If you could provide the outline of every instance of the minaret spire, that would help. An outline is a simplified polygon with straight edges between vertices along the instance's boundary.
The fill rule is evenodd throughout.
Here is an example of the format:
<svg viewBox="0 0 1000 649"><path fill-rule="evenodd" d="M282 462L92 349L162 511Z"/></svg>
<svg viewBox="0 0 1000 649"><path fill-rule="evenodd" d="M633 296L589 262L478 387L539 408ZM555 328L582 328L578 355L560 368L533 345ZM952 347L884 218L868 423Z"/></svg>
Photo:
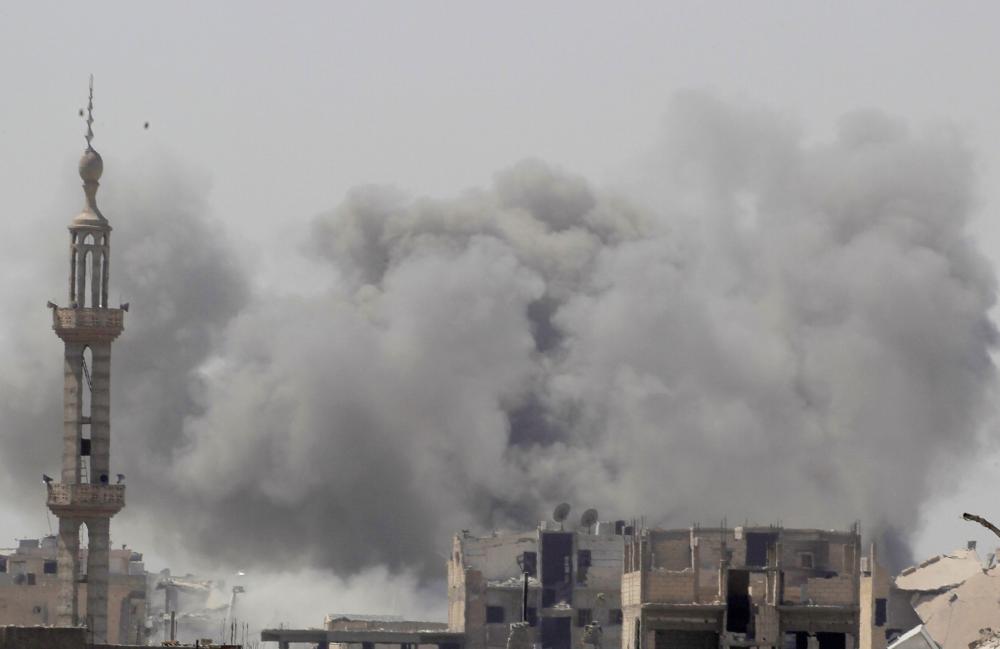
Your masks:
<svg viewBox="0 0 1000 649"><path fill-rule="evenodd" d="M86 121L87 125L87 131L85 137L87 144L87 151L94 151L91 142L94 136L92 128L93 120L93 100L94 78L92 73L89 78L89 94L87 110L87 117Z"/></svg>
<svg viewBox="0 0 1000 649"><path fill-rule="evenodd" d="M100 155L92 145L94 135L92 127L93 121L93 74L90 79L86 121L87 128L85 136L87 146L79 162L79 171L83 184L86 201L84 209L76 218L75 223L107 224L96 203L96 195L103 170L103 160Z"/></svg>

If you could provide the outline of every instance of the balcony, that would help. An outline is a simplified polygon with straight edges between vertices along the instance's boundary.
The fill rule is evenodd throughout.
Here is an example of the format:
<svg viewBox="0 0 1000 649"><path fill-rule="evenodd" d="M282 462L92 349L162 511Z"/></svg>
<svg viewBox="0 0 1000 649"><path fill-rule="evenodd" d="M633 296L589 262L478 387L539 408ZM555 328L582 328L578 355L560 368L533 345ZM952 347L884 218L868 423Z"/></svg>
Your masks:
<svg viewBox="0 0 1000 649"><path fill-rule="evenodd" d="M112 516L125 506L125 485L79 484L51 483L48 487L47 505L58 516L76 516L99 515Z"/></svg>
<svg viewBox="0 0 1000 649"><path fill-rule="evenodd" d="M70 340L83 342L97 340L113 340L122 332L124 324L124 311L120 309L88 308L53 308L53 328L62 340Z"/></svg>

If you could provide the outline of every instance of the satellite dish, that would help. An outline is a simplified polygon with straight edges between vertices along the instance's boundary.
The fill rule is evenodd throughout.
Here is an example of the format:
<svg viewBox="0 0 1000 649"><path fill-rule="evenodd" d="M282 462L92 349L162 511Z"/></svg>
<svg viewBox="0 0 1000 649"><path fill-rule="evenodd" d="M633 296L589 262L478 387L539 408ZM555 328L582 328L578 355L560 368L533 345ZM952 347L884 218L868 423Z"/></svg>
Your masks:
<svg viewBox="0 0 1000 649"><path fill-rule="evenodd" d="M581 515L580 526L589 530L598 520L598 511L593 508L587 510Z"/></svg>
<svg viewBox="0 0 1000 649"><path fill-rule="evenodd" d="M564 502L556 506L553 513L553 520L557 522L561 523L566 520L569 514L571 507L569 504Z"/></svg>

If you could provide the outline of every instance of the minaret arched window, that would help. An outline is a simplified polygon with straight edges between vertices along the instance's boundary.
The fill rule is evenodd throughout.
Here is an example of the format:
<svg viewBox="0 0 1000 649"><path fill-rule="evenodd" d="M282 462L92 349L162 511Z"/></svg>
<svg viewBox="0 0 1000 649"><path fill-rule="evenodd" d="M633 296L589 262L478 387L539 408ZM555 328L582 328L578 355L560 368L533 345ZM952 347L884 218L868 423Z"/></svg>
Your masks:
<svg viewBox="0 0 1000 649"><path fill-rule="evenodd" d="M107 308L109 267L108 261L109 245L109 232L91 232L78 230L71 233L70 303L78 308Z"/></svg>

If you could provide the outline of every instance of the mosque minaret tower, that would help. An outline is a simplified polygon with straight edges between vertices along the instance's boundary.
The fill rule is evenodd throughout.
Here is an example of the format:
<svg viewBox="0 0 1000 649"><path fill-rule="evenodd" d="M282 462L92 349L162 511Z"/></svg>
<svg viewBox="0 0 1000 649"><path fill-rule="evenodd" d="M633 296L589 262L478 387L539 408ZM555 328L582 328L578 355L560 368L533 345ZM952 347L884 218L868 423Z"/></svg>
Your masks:
<svg viewBox="0 0 1000 649"><path fill-rule="evenodd" d="M59 519L58 550L58 575L60 587L56 622L62 626L86 625L93 643L107 642L110 519L125 506L123 476L112 479L110 459L110 363L112 342L123 332L125 305L120 308L108 308L111 225L97 207L96 195L103 170L102 157L92 146L93 79L87 109L87 146L78 165L85 196L84 209L69 223L68 307L51 304L54 330L64 344L64 418L61 480L56 482L46 477L48 506ZM84 525L87 535L86 578L82 576L80 561L80 532ZM86 611L80 611L78 592L86 591Z"/></svg>

